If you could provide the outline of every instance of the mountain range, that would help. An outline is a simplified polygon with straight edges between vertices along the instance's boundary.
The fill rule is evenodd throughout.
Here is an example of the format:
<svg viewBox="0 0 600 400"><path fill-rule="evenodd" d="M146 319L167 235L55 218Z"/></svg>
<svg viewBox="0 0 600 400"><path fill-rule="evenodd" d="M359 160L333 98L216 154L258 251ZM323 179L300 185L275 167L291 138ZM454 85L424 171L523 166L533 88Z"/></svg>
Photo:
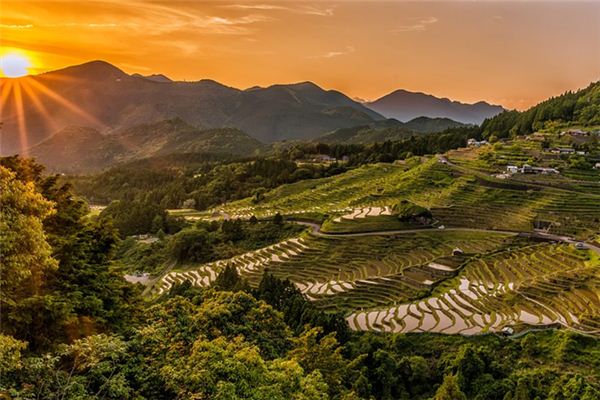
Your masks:
<svg viewBox="0 0 600 400"><path fill-rule="evenodd" d="M358 125L384 119L384 117L337 91L323 89L311 82L272 86L242 90L226 86L211 80L192 82L174 82L164 76L153 75L148 77L129 75L111 64L101 61L87 63L17 80L1 79L0 84L14 88L2 108L3 124L0 153L7 154L39 143L67 126L84 126L93 128L104 134L113 134L134 126L178 117L195 127L205 129L229 127L243 130L260 141L271 142L288 139L302 139L313 138L333 129ZM26 137L18 134L24 120Z"/></svg>
<svg viewBox="0 0 600 400"><path fill-rule="evenodd" d="M0 84L8 89L2 109L2 129L0 133L0 154L10 154L40 144L65 128L82 127L91 128L103 135L117 135L132 127L180 118L193 127L203 130L229 127L237 129L266 144L283 140L310 140L337 129L369 125L384 120L389 116L403 121L422 116L454 118L458 122L479 123L484 115L474 116L479 109L489 113L495 112L502 107L478 103L474 105L464 105L444 99L431 100L429 108L417 100L421 95L414 98L415 104L404 100L406 112L391 112L391 106L402 91L397 91L370 104L362 104L335 90L325 90L311 82L255 87L243 90L226 86L211 80L188 82L174 81L162 74L143 76L139 74L130 75L105 61L94 61L16 80L0 78ZM460 114L449 112L456 108L463 110ZM441 112L444 103L450 111Z"/></svg>
<svg viewBox="0 0 600 400"><path fill-rule="evenodd" d="M504 111L503 107L496 105L492 105L482 101L472 104L463 103L445 98L439 98L428 94L417 92L412 92L400 89L386 95L372 102L364 103L366 106L387 118L393 118L403 121L408 121L421 116L431 117L448 118L462 123L479 125L486 119L490 118Z"/></svg>

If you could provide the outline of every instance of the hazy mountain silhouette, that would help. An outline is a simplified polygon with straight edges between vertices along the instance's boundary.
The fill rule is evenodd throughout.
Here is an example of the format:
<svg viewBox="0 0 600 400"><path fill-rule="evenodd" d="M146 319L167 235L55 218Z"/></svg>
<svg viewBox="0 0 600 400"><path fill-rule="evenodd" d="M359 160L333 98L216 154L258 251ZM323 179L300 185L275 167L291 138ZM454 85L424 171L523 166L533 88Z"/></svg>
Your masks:
<svg viewBox="0 0 600 400"><path fill-rule="evenodd" d="M402 89L395 91L372 102L365 103L366 106L388 118L393 118L403 121L408 121L418 117L423 116L434 118L448 118L466 124L480 124L486 119L494 116L504 111L503 107L486 103L482 101L472 104L467 104L445 98L440 98L427 94L407 91Z"/></svg>
<svg viewBox="0 0 600 400"><path fill-rule="evenodd" d="M241 90L223 85L210 79L193 82L177 82L155 77L131 76L107 62L94 61L60 70L20 79L37 96L38 102L30 100L30 92L22 89L25 127L27 134L25 139L19 135L18 105L11 93L2 110L3 129L0 144L0 153L7 154L39 143L65 127L72 126L84 126L93 128L102 133L114 133L133 126L179 117L195 127L208 128L235 127L266 143L284 139L300 139L313 138L333 129L367 123L384 118L379 114L352 100L340 92L323 89L310 82ZM6 79L1 79L0 83L5 84Z"/></svg>
<svg viewBox="0 0 600 400"><path fill-rule="evenodd" d="M94 171L122 162L176 153L204 153L249 156L255 155L265 149L266 145L235 128L220 128L201 130L191 126L178 118L150 124L144 124L129 128L117 134L105 135L93 128L85 127L68 127L63 129L37 145L29 149L28 154L34 157L53 171L74 173Z"/></svg>

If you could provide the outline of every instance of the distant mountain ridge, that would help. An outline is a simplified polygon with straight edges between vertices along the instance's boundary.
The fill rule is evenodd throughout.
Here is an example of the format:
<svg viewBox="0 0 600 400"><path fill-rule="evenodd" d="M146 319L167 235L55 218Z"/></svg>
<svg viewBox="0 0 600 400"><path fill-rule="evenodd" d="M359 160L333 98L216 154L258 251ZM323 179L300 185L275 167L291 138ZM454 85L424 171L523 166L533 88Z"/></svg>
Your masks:
<svg viewBox="0 0 600 400"><path fill-rule="evenodd" d="M386 95L372 102L363 103L368 107L380 114L388 118L394 118L404 122L423 116L433 118L448 118L461 123L470 124L481 124L485 119L490 118L504 111L503 107L496 105L492 105L482 101L472 104L463 103L445 98L440 98L427 94L419 92L411 92L406 90L400 89Z"/></svg>
<svg viewBox="0 0 600 400"><path fill-rule="evenodd" d="M25 91L23 105L27 136L24 142L20 136L17 102L10 99L3 105L2 116L3 126L0 143L0 155L21 150L25 142L30 146L39 143L58 131L69 126L87 126L104 133L118 132L137 125L180 117L193 126L205 129L228 127L237 128L266 143L288 139L310 139L337 128L354 126L384 119L381 115L335 90L325 90L310 82L274 85L264 88L242 90L226 86L211 80L202 80L195 82L177 82L160 75L144 76L127 74L118 68L103 61L91 62L21 79L22 84L31 87L36 92L39 102L30 101ZM8 80L0 77L0 84L11 84ZM39 103L44 106L43 113L39 107Z"/></svg>
<svg viewBox="0 0 600 400"><path fill-rule="evenodd" d="M171 154L200 153L246 156L253 156L265 150L267 146L236 128L226 128L202 130L191 126L179 118L149 124L143 124L128 129L118 134L104 135L95 129L87 127L67 127L35 146L29 149L28 155L33 156L53 171L73 173L96 171L118 163Z"/></svg>

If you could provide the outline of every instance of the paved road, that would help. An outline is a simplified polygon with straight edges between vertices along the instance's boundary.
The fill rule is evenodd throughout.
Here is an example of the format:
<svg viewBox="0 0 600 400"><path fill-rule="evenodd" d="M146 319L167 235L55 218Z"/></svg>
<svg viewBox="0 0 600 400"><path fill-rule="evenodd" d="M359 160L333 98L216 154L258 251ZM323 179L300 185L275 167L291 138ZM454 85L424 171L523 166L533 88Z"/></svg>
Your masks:
<svg viewBox="0 0 600 400"><path fill-rule="evenodd" d="M321 225L313 222L303 221L291 221L312 228L312 234L323 237L360 237L369 236L392 235L417 233L438 230L434 228L424 228L404 230L396 230L354 233L355 232L343 233L327 233L321 232ZM492 233L496 233L514 235L522 234L554 241L573 244L580 242L567 236L562 236L539 232L528 232L471 228L446 228L442 231L462 231L469 232ZM585 243L588 248L600 255L600 247L589 243Z"/></svg>

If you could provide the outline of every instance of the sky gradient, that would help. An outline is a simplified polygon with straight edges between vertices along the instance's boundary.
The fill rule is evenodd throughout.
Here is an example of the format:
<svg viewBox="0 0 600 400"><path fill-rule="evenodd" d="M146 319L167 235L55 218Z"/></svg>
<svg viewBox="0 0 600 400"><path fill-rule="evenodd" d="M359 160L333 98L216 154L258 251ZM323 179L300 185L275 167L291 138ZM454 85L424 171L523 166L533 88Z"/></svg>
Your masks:
<svg viewBox="0 0 600 400"><path fill-rule="evenodd" d="M105 1L45 1L41 2L2 0L0 4L0 55L17 52L25 53L32 61L31 74L98 59L113 63L129 73L163 73L176 80L214 79L224 84L240 88L310 80L325 88L340 90L353 97L372 100L399 88L429 93L466 102L483 100L510 108L524 109L550 96L582 87L600 78L600 2L558 2L377 2L367 1L335 2L201 2L197 1L157 2L123 0Z"/></svg>

